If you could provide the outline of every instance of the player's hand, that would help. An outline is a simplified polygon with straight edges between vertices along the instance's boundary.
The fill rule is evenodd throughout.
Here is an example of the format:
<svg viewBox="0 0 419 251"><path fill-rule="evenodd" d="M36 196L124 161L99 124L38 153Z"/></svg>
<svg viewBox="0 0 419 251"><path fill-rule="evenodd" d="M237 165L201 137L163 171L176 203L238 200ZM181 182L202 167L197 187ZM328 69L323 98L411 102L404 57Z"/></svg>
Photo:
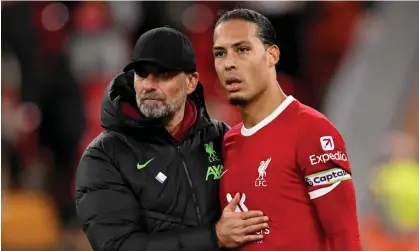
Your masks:
<svg viewBox="0 0 419 251"><path fill-rule="evenodd" d="M263 212L259 211L235 212L235 210L239 203L240 199L238 192L228 205L224 209L220 219L216 224L215 228L218 242L220 248L235 248L240 246L249 242L254 242L263 239L263 234L256 234L264 229L268 228L269 217L263 215Z"/></svg>

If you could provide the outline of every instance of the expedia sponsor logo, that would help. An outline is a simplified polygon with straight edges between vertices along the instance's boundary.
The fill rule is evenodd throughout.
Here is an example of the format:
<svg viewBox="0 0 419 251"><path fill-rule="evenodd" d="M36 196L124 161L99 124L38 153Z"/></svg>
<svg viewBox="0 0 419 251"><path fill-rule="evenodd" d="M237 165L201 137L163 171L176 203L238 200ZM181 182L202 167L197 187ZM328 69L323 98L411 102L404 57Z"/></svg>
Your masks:
<svg viewBox="0 0 419 251"><path fill-rule="evenodd" d="M341 152L342 151L339 151L335 153L327 153L320 155L314 155L314 154L309 156L310 161L311 165L315 165L321 163L327 163L327 161L332 160L348 161L347 160L347 158L346 154Z"/></svg>
<svg viewBox="0 0 419 251"><path fill-rule="evenodd" d="M351 175L349 173L342 169L338 168L334 168L332 169L307 176L305 178L306 183L310 186L315 186L331 184L341 181L351 179Z"/></svg>

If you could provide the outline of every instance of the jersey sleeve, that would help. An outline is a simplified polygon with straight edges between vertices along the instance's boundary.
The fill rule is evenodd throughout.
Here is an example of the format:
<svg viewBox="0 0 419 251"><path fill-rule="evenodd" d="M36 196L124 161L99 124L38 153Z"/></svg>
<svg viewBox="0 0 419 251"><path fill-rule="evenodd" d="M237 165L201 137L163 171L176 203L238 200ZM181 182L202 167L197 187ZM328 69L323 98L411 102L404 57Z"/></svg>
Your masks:
<svg viewBox="0 0 419 251"><path fill-rule="evenodd" d="M354 184L351 177L352 172L344 141L337 129L325 118L316 118L316 120L304 123L305 128L300 129L300 134L297 153L298 165L303 175L307 188L308 195L316 209L317 214L327 238L332 251L361 251L359 235Z"/></svg>
<svg viewBox="0 0 419 251"><path fill-rule="evenodd" d="M300 139L298 145L298 164L304 174L304 178L308 188L310 199L315 199L323 196L334 190L340 184L351 179L352 172L345 145L343 139L335 127L328 120L321 120L310 124L310 128L303 130L300 134Z"/></svg>

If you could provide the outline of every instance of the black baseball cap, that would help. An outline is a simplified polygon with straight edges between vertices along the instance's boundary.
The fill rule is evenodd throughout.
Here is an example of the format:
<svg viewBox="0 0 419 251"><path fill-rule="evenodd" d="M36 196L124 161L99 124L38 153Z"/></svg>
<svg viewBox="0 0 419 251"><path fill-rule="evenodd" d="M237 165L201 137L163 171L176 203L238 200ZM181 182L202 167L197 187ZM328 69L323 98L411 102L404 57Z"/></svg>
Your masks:
<svg viewBox="0 0 419 251"><path fill-rule="evenodd" d="M131 62L124 68L124 72L127 72L134 69L134 68L142 63L153 63L167 70L173 71L190 72L196 72L196 59L193 46L189 39L182 33L172 28L166 27L160 27L148 31L141 35L137 41L132 56Z"/></svg>

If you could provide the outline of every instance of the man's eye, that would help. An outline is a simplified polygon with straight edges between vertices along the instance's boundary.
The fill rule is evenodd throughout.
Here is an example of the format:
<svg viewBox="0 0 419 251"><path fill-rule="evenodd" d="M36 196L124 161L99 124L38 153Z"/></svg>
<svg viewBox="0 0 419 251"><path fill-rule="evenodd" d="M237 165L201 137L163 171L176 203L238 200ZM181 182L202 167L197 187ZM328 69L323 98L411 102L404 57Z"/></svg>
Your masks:
<svg viewBox="0 0 419 251"><path fill-rule="evenodd" d="M241 47L242 48L238 48L238 50L240 53L244 53L249 51L250 49L249 48Z"/></svg>
<svg viewBox="0 0 419 251"><path fill-rule="evenodd" d="M214 52L214 56L217 57L221 57L225 55L225 53L220 51L216 51L218 52Z"/></svg>

